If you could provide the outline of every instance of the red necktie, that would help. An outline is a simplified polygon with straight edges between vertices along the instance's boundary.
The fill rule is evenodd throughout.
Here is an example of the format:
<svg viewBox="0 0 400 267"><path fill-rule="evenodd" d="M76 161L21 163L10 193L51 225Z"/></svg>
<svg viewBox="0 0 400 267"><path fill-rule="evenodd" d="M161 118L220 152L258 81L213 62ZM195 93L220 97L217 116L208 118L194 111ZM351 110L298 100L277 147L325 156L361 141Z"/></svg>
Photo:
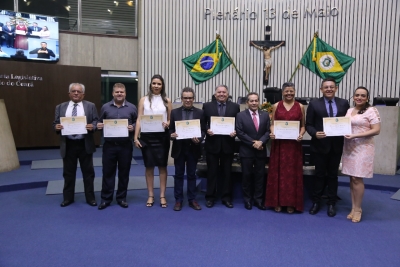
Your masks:
<svg viewBox="0 0 400 267"><path fill-rule="evenodd" d="M254 112L252 113L253 117L253 122L255 126L257 132L258 132L258 128L259 128L256 116L256 113Z"/></svg>

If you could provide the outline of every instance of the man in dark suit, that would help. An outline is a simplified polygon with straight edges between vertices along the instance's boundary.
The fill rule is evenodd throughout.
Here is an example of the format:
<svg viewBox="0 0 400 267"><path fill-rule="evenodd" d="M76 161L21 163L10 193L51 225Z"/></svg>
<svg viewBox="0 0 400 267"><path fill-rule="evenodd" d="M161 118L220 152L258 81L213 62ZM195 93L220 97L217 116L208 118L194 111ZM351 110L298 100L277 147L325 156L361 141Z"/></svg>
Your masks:
<svg viewBox="0 0 400 267"><path fill-rule="evenodd" d="M266 177L265 176L266 152L266 144L269 140L270 128L270 122L269 113L259 110L259 95L254 92L248 94L246 102L249 108L237 114L236 119L236 132L238 137L241 141L239 153L241 161L242 173L242 184L244 204L246 209L251 210L254 202L254 206L262 210L267 210L263 203Z"/></svg>
<svg viewBox="0 0 400 267"><path fill-rule="evenodd" d="M344 136L327 137L323 130L323 117L341 117L346 115L349 105L347 100L335 97L338 87L333 78L327 78L322 81L320 89L324 97L310 102L307 110L306 121L306 130L312 138L310 147L315 163L315 173L316 179L312 196L313 204L309 212L313 215L319 212L321 197L324 191L327 184L328 208L327 215L333 218L336 214L335 206L337 199L338 179L337 175L343 149Z"/></svg>
<svg viewBox="0 0 400 267"><path fill-rule="evenodd" d="M137 110L136 106L126 100L126 89L124 84L120 83L116 83L113 87L113 100L103 105L101 109L99 121L97 128L101 131L104 127L103 119L126 119L128 122L128 135L119 137L104 137L103 153L102 157L103 171L101 198L101 202L98 207L99 210L102 210L109 206L113 199L116 173L118 168L118 188L116 194L117 203L123 208L128 208L128 204L126 200L131 164L133 153L133 139L137 116Z"/></svg>
<svg viewBox="0 0 400 267"><path fill-rule="evenodd" d="M32 26L27 27L28 32L27 35L32 35L32 32L39 32L43 29L42 28L38 26L37 22L34 22L33 21Z"/></svg>
<svg viewBox="0 0 400 267"><path fill-rule="evenodd" d="M196 173L195 175L198 160L201 155L201 146L200 144L203 140L205 135L206 127L202 110L194 107L193 104L195 97L195 91L191 88L187 87L183 89L181 94L182 106L171 111L171 115L169 131L173 144L171 152L171 157L174 158L175 171L174 182L174 191L175 201L174 210L179 212L182 208L185 166L186 164L187 182L187 195L189 206L195 210L201 210L201 207L196 200ZM190 139L183 139L177 140L178 134L176 133L175 122L185 120L195 120L200 119L201 136L195 136Z"/></svg>
<svg viewBox="0 0 400 267"><path fill-rule="evenodd" d="M6 45L9 49L10 46L12 48L14 44L14 39L15 27L11 26L10 22L6 22L6 26L5 24L2 28L3 32L3 36L5 37Z"/></svg>
<svg viewBox="0 0 400 267"><path fill-rule="evenodd" d="M47 43L45 42L41 42L41 48L37 48L29 52L29 54L36 54L38 55L37 58L48 59L50 59L50 57L56 57L53 51L47 48Z"/></svg>
<svg viewBox="0 0 400 267"><path fill-rule="evenodd" d="M235 143L236 131L234 131L228 135L220 135L214 134L210 127L210 121L212 116L229 117L235 117L240 110L240 108L238 104L228 101L228 89L226 85L218 85L215 90L215 95L216 101L208 102L203 105L203 109L207 127L207 134L205 142L206 159L208 168L207 177L206 207L210 208L214 206L217 195L217 182L218 178L222 180L221 182L222 186L218 189L221 193L222 203L229 208L233 208L232 198L233 184L231 172ZM219 173L219 167L221 170Z"/></svg>
<svg viewBox="0 0 400 267"><path fill-rule="evenodd" d="M69 93L70 101L58 105L55 110L55 118L53 126L57 134L60 134L60 150L63 161L63 175L65 182L63 192L63 201L60 207L65 207L74 202L75 183L76 179L77 161L79 161L83 177L85 195L87 203L92 206L97 206L95 198L93 185L95 174L93 164L93 154L96 150L93 135L96 128L98 117L97 109L93 103L83 100L85 93L85 88L83 84L73 83L69 87ZM62 135L60 131L64 128L60 121L60 117L73 117L75 116L86 116L87 124L86 126L87 134L70 135Z"/></svg>

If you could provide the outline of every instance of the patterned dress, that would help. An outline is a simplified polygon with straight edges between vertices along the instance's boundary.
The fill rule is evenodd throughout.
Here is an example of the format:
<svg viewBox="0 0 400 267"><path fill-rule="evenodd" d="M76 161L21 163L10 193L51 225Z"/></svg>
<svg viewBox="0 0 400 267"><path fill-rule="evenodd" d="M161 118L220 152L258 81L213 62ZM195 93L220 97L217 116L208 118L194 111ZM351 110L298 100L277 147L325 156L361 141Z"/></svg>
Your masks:
<svg viewBox="0 0 400 267"><path fill-rule="evenodd" d="M351 176L363 178L372 178L373 176L374 142L373 136L365 137L350 139L344 139L344 146L342 158L342 173ZM352 133L355 134L364 132L371 129L371 125L380 123L380 116L378 111L375 107L370 107L362 114L351 115L354 108L350 108L347 112L346 117L351 117Z"/></svg>
<svg viewBox="0 0 400 267"><path fill-rule="evenodd" d="M271 153L269 165L268 174L265 206L275 207L280 206L289 206L293 207L298 211L303 211L304 207L303 200L303 164L302 143L295 140L273 140L271 149ZM275 112L275 120L280 120L301 121L303 116L300 105L297 101L288 112L285 108L282 101L280 101Z"/></svg>

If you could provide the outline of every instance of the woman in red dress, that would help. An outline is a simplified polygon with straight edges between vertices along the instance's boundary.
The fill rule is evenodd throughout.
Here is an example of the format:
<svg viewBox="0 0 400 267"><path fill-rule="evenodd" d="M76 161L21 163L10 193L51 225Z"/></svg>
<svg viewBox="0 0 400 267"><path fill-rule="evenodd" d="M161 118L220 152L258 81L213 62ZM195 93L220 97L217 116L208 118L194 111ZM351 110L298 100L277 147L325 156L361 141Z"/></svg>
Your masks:
<svg viewBox="0 0 400 267"><path fill-rule="evenodd" d="M16 28L15 37L14 48L18 49L27 50L28 50L28 37L26 36L27 30L27 28L23 21L20 21ZM20 34L16 31L20 31L21 34ZM24 34L21 33L24 32Z"/></svg>
<svg viewBox="0 0 400 267"><path fill-rule="evenodd" d="M295 88L294 83L283 83L282 90L283 100L273 105L273 107L270 138L273 140L271 149L267 183L266 192L266 206L274 207L276 212L280 212L283 207L287 207L287 212L292 213L296 210L302 212L304 208L303 201L303 159L301 142L305 131L305 118L303 105L295 101ZM299 133L297 140L275 139L273 120L293 121L299 121Z"/></svg>

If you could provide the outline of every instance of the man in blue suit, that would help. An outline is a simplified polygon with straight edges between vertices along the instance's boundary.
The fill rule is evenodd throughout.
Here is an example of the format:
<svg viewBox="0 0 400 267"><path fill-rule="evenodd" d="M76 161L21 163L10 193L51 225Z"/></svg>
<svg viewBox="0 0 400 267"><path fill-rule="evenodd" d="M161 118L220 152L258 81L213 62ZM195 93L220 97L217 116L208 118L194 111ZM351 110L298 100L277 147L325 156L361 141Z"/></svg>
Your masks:
<svg viewBox="0 0 400 267"><path fill-rule="evenodd" d="M6 45L9 49L10 46L12 48L14 44L14 40L15 28L13 25L12 27L10 22L6 22L6 26L5 24L2 28L4 38L5 36Z"/></svg>
<svg viewBox="0 0 400 267"><path fill-rule="evenodd" d="M93 154L96 150L93 135L98 119L97 109L93 103L83 100L85 93L85 88L83 84L77 83L72 83L69 87L69 93L70 101L57 105L55 112L55 119L53 123L53 127L57 134L60 134L60 152L63 159L63 175L64 179L63 200L60 207L66 207L74 202L74 197L77 166L77 162L79 161L83 177L85 197L87 203L91 206L96 206L97 204L95 199L93 182L95 177L93 162ZM87 134L67 135L62 135L61 132L63 126L60 121L60 117L72 117L74 116L86 116L87 125L86 126Z"/></svg>
<svg viewBox="0 0 400 267"><path fill-rule="evenodd" d="M205 122L202 110L194 107L193 104L195 97L195 91L191 88L187 87L183 89L181 94L182 106L171 111L171 115L169 131L173 144L171 152L171 157L174 158L175 171L174 182L174 191L175 201L174 210L179 212L182 208L185 166L186 166L187 182L187 195L189 206L195 210L201 210L201 207L196 200L196 176L195 174L198 160L201 155L201 143L204 138L206 130ZM185 139L177 140L178 134L176 133L175 122L185 120L195 120L200 119L201 136L194 136L190 139Z"/></svg>
<svg viewBox="0 0 400 267"><path fill-rule="evenodd" d="M242 184L244 205L246 209L251 210L253 205L262 210L266 209L263 202L264 198L265 183L266 179L265 175L266 153L266 144L269 140L270 128L270 122L269 113L259 110L259 95L254 92L248 94L246 102L249 108L237 114L236 119L236 133L241 142L239 153L241 161L242 173Z"/></svg>
<svg viewBox="0 0 400 267"><path fill-rule="evenodd" d="M32 32L39 32L43 29L42 28L38 26L37 22L33 22L32 25L32 26L27 27L28 33L27 35L32 35Z"/></svg>
<svg viewBox="0 0 400 267"><path fill-rule="evenodd" d="M313 204L309 212L310 214L314 215L319 212L321 197L327 184L328 208L327 215L333 218L336 214L335 206L337 199L338 179L337 175L343 149L343 144L344 140L343 136L339 136L327 137L323 130L323 117L340 117L345 116L349 108L349 104L347 100L335 97L338 87L334 79L327 78L322 81L320 89L324 97L310 102L307 110L306 121L306 130L312 138L310 148L315 164L315 174L316 178L313 191L312 198Z"/></svg>

